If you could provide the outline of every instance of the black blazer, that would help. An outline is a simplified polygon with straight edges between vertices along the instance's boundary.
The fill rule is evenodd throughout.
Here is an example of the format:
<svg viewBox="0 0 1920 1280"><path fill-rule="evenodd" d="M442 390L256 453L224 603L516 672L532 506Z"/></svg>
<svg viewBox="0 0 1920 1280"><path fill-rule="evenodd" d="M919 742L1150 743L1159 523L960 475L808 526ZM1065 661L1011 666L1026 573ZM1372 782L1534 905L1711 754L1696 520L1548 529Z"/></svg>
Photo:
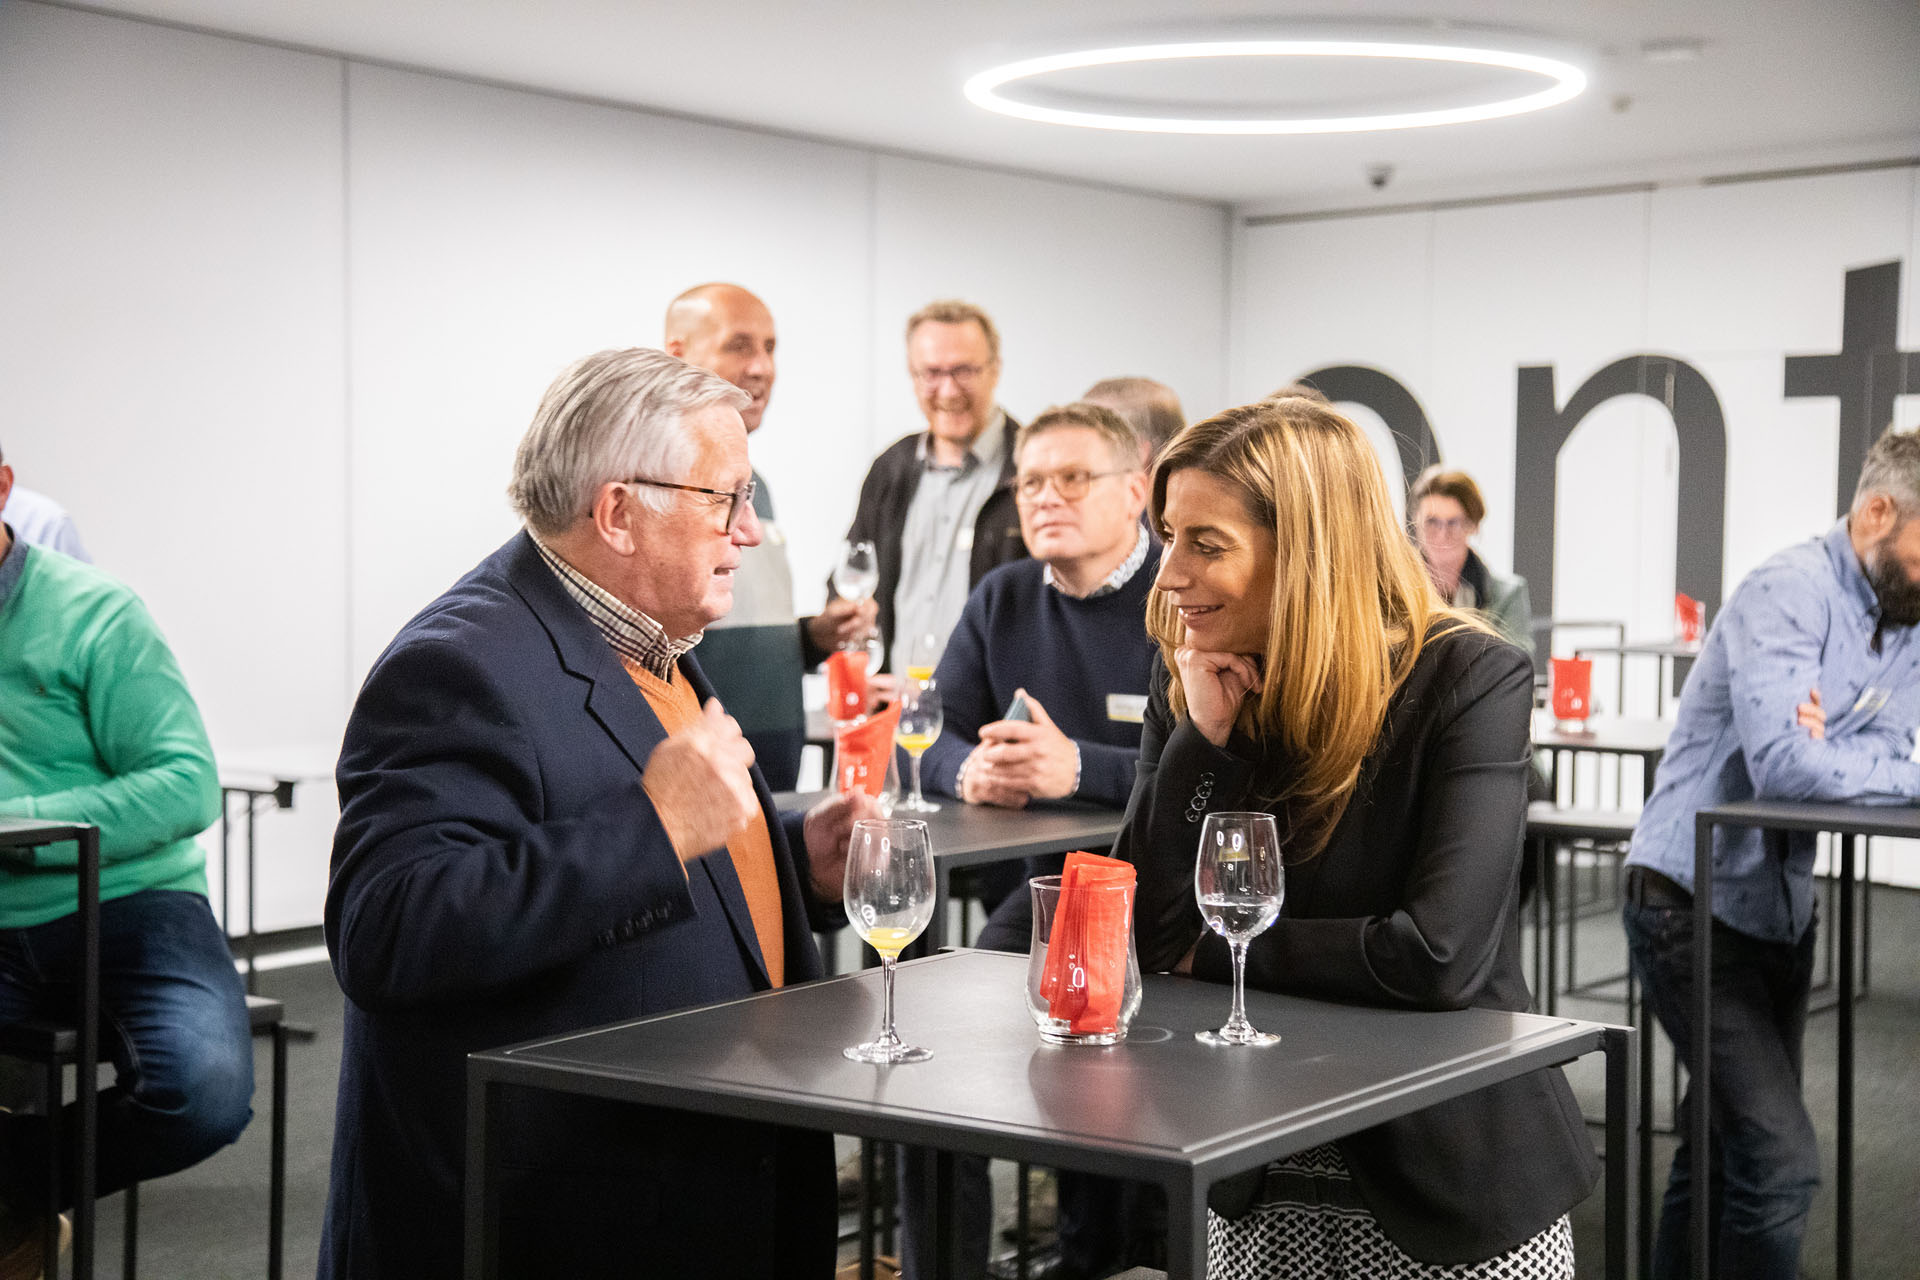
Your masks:
<svg viewBox="0 0 1920 1280"><path fill-rule="evenodd" d="M1525 822L1532 682L1529 661L1518 649L1480 631L1457 630L1432 637L1390 706L1382 734L1364 763L1355 795L1320 855L1288 866L1282 917L1250 945L1247 983L1257 988L1349 1002L1434 1010L1476 1007L1524 1012L1531 1005L1519 955L1517 880ZM1429 1264L1459 1264L1495 1257L1541 1231L1590 1192L1599 1171L1579 1112L1561 1071L1549 1068L1354 1135L1339 1144L1360 1193L1390 1239L1413 1258ZM1262 807L1256 797L1278 791L1287 764L1239 734L1217 749L1185 719L1172 718L1163 665L1149 699L1136 784L1116 852L1139 868L1136 929L1143 968L1170 970L1202 934L1193 972L1212 981L1232 981L1225 940L1205 930L1192 891L1200 818L1209 811Z"/></svg>
<svg viewBox="0 0 1920 1280"><path fill-rule="evenodd" d="M681 866L640 783L640 769L665 732L615 654L522 532L407 624L372 668L348 724L337 775L341 805L324 920L330 956L348 1000L321 1277L419 1280L460 1275L466 1054L474 1051L754 993L769 982L740 884L724 852ZM641 1258L661 1274L705 1276L831 1275L835 1221L830 1138L550 1095L518 1094L503 1110L503 1255L506 1275L626 1276ZM808 910L824 925L834 912L808 900L799 814L778 815L756 767L754 776L780 872L787 982L820 976ZM681 667L703 699L711 691L690 657Z"/></svg>
<svg viewBox="0 0 1920 1280"><path fill-rule="evenodd" d="M895 631L895 598L904 562L903 539L907 512L924 470L918 450L928 433L921 431L898 440L875 459L864 480L854 518L846 538L874 541L880 578L875 594L877 622L884 646L882 670L890 659ZM1027 556L1011 482L1014 472L1013 443L1020 426L1009 415L1004 422L1005 446L1001 475L975 520L974 539L969 555L969 591L995 567Z"/></svg>

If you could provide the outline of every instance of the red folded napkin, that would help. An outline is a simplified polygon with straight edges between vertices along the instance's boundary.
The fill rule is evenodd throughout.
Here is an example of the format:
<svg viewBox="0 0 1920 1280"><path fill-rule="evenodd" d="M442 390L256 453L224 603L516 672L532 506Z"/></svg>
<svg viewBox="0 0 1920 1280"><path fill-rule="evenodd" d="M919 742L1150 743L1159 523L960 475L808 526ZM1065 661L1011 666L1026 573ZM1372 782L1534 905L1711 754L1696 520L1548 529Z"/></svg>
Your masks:
<svg viewBox="0 0 1920 1280"><path fill-rule="evenodd" d="M1675 598L1676 635L1681 642L1690 644L1699 643L1704 629L1704 603L1678 592Z"/></svg>
<svg viewBox="0 0 1920 1280"><path fill-rule="evenodd" d="M852 720L865 712L867 699L869 654L865 648L854 650L836 650L827 657L828 694L827 713L835 721Z"/></svg>
<svg viewBox="0 0 1920 1280"><path fill-rule="evenodd" d="M1069 1029L1076 1034L1110 1033L1118 1029L1119 1014L1124 997L1131 926L1131 900L1137 872L1132 863L1076 850L1068 855L1062 877L1060 900L1054 920L1039 994L1047 1000L1050 1016L1069 1022Z"/></svg>
<svg viewBox="0 0 1920 1280"><path fill-rule="evenodd" d="M894 736L899 716L899 704L895 703L882 708L875 715L859 719L835 732L835 790L846 793L859 789L878 799L883 791L894 745ZM866 657L861 654L862 666Z"/></svg>
<svg viewBox="0 0 1920 1280"><path fill-rule="evenodd" d="M1555 719L1585 721L1591 713L1590 697L1592 662L1586 658L1556 658L1550 658L1551 678L1551 704Z"/></svg>

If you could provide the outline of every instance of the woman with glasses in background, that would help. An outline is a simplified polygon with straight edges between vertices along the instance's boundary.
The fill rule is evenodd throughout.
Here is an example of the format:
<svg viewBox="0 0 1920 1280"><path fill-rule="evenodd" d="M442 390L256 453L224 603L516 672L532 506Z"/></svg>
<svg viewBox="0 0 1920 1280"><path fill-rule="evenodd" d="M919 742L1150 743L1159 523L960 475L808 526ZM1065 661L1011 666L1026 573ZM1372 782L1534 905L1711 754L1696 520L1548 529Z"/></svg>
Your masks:
<svg viewBox="0 0 1920 1280"><path fill-rule="evenodd" d="M1478 486L1467 473L1435 466L1424 469L1408 493L1407 506L1411 530L1429 575L1442 599L1454 607L1477 611L1507 640L1532 654L1531 609L1527 582L1519 575L1502 575L1491 569L1469 545L1485 516L1486 506Z"/></svg>

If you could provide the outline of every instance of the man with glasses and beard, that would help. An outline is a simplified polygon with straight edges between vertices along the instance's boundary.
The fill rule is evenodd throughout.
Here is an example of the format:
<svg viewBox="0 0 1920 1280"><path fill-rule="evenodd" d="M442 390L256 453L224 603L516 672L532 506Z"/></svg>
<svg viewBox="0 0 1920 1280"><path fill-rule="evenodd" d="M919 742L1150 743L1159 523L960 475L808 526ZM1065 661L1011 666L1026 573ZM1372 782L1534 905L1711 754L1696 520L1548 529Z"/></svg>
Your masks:
<svg viewBox="0 0 1920 1280"><path fill-rule="evenodd" d="M1705 807L1755 798L1905 804L1920 802L1920 764L1912 761L1920 706L1920 434L1889 431L1869 450L1849 513L1823 537L1777 553L1744 579L1715 621L1680 703L1677 725L1631 845L1624 919L1634 969L1645 985L1647 1001L1685 1063L1692 1052L1694 818ZM1713 903L1712 1161L1707 1172L1717 1275L1793 1278L1820 1169L1815 1133L1800 1093L1813 938L1814 835L1724 828L1715 833ZM1676 1122L1679 1142L1661 1212L1652 1274L1660 1280L1690 1274L1689 1224L1700 1153L1690 1150L1688 1112L1704 1102L1689 1091Z"/></svg>

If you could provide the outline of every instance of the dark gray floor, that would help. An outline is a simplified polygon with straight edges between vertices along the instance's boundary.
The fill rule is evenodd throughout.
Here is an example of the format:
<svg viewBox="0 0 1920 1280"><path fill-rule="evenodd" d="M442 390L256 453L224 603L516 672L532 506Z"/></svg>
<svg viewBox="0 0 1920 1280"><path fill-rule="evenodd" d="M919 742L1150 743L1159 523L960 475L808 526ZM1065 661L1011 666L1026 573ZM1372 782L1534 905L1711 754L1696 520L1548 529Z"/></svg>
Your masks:
<svg viewBox="0 0 1920 1280"><path fill-rule="evenodd" d="M1920 1205L1920 893L1882 889L1874 897L1874 953L1871 997L1859 1006L1856 1159L1856 1274L1864 1278L1920 1275L1914 1242ZM145 1187L142 1194L141 1275L206 1280L262 1276L265 1272L267 1155L267 1046L259 1043L256 1122L239 1144L194 1169ZM292 1046L287 1276L313 1275L324 1203L338 1062L342 999L324 964L261 973L261 992L285 1000L292 1020L316 1027L316 1041ZM1833 1275L1832 1194L1835 1057L1835 1017L1829 1013L1814 1017L1808 1037L1807 1090L1829 1175L1814 1213L1803 1266L1808 1277ZM1624 949L1616 916L1602 909L1581 922L1578 945L1582 978L1617 971ZM1576 1213L1576 1237L1583 1276L1600 1274L1600 1206L1593 1202ZM120 1237L119 1200L104 1204L100 1255L117 1269ZM1600 1114L1601 1080L1597 1062L1572 1074L1589 1114ZM1561 1006L1570 1015L1619 1020L1619 1004L1572 999ZM1662 1181L1671 1139L1656 1139L1656 1166ZM1663 1044L1658 1109L1665 1114L1665 1049Z"/></svg>

